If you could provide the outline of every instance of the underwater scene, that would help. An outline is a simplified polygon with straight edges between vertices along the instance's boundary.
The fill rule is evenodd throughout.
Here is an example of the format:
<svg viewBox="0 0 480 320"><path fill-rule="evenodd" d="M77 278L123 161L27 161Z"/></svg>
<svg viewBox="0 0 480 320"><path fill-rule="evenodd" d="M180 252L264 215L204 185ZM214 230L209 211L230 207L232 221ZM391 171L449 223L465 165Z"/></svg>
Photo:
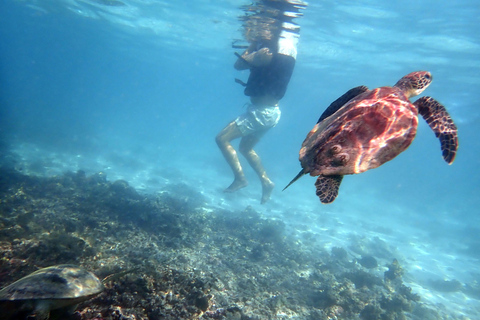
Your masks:
<svg viewBox="0 0 480 320"><path fill-rule="evenodd" d="M0 320L24 319L127 320L186 319L451 320L480 319L480 141L478 132L480 119L480 4L476 1L398 1L202 0L180 1L153 0L2 0L0 10Z"/></svg>

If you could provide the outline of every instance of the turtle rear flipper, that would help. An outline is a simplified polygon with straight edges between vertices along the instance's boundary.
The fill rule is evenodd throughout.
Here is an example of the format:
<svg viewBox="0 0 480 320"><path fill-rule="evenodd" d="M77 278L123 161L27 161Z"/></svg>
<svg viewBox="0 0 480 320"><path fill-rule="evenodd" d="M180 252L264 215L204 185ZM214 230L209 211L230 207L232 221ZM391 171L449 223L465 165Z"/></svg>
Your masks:
<svg viewBox="0 0 480 320"><path fill-rule="evenodd" d="M360 94L365 92L369 90L366 86L359 86L349 90L344 94L329 105L329 106L322 114L317 122L318 123L322 121L333 114L349 101L354 98Z"/></svg>
<svg viewBox="0 0 480 320"><path fill-rule="evenodd" d="M291 181L282 191L284 191L286 189L292 184L296 181L301 177L306 174L304 169L302 169Z"/></svg>
<svg viewBox="0 0 480 320"><path fill-rule="evenodd" d="M320 199L321 203L327 204L333 202L337 196L341 182L343 178L343 175L332 175L328 176L320 175L317 179L315 183L316 189L316 194Z"/></svg>
<svg viewBox="0 0 480 320"><path fill-rule="evenodd" d="M427 123L434 132L436 136L440 140L443 158L449 164L453 163L458 146L457 128L444 106L434 99L426 96L419 99L414 103L418 110Z"/></svg>

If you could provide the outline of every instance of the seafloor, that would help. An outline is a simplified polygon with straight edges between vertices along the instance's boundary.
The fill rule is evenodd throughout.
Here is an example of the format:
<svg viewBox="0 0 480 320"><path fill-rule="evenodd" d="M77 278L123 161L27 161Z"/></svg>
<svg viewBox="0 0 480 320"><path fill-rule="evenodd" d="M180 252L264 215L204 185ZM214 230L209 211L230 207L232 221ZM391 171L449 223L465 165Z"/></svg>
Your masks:
<svg viewBox="0 0 480 320"><path fill-rule="evenodd" d="M120 271L134 269L130 273L107 284L107 289L98 296L79 305L71 319L132 319L344 319L384 320L415 319L454 319L427 305L402 282L402 267L395 259L385 266L380 266L372 255L355 260L344 248L336 247L328 251L311 243L307 245L289 236L282 220L269 218L249 207L235 211L208 208L202 195L186 185L173 183L166 189L154 195L141 194L122 180L110 182L102 171L89 176L80 171L52 177L27 176L12 166L2 166L0 170L0 288L40 268L65 263L80 265L101 278ZM17 314L9 319L35 319L27 314Z"/></svg>

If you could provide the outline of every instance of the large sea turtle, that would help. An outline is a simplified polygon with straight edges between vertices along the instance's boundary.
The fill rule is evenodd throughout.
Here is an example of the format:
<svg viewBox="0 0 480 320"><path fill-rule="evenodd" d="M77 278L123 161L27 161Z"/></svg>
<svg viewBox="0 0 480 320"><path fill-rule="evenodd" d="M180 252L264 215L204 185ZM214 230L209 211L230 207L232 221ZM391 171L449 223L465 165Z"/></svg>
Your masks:
<svg viewBox="0 0 480 320"><path fill-rule="evenodd" d="M78 304L99 294L104 290L104 284L94 274L82 268L72 265L57 265L38 270L20 279L4 288L0 292L0 306L2 310L0 318L5 319L17 318L23 315L27 316L34 315L37 320L44 320L49 318L51 310L64 309L63 311L72 313Z"/></svg>
<svg viewBox="0 0 480 320"><path fill-rule="evenodd" d="M392 159L405 150L410 145L416 134L418 122L418 114L421 114L440 141L444 160L450 165L454 160L458 145L457 129L445 107L431 97L422 97L412 104L409 99L421 93L433 80L429 71L417 71L404 76L392 87L382 87L372 90L362 86L351 89L331 104L321 116L317 123L307 136L302 145L299 158L302 168L299 174L287 185L285 189L302 176L308 173L312 176L319 176L315 184L316 192L322 203L332 203L337 196L340 184L344 175L360 173L377 167Z"/></svg>

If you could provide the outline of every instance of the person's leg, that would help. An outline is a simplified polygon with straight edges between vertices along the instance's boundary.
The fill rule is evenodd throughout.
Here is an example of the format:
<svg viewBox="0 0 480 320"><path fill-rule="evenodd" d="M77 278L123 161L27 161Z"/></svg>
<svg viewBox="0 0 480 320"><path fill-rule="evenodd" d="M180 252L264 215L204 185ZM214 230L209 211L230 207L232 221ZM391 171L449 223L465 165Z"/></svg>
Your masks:
<svg viewBox="0 0 480 320"><path fill-rule="evenodd" d="M262 204L268 201L270 198L272 191L275 186L275 184L269 179L258 155L253 149L253 148L258 142L264 133L256 133L258 134L253 134L243 137L240 143L239 150L245 157L260 179L262 186L262 197L261 202Z"/></svg>
<svg viewBox="0 0 480 320"><path fill-rule="evenodd" d="M223 192L234 192L242 188L246 187L248 183L246 179L236 151L233 147L230 142L235 139L240 138L242 134L237 125L235 121L231 121L216 137L216 142L222 153L227 162L231 168L234 174L234 182Z"/></svg>

